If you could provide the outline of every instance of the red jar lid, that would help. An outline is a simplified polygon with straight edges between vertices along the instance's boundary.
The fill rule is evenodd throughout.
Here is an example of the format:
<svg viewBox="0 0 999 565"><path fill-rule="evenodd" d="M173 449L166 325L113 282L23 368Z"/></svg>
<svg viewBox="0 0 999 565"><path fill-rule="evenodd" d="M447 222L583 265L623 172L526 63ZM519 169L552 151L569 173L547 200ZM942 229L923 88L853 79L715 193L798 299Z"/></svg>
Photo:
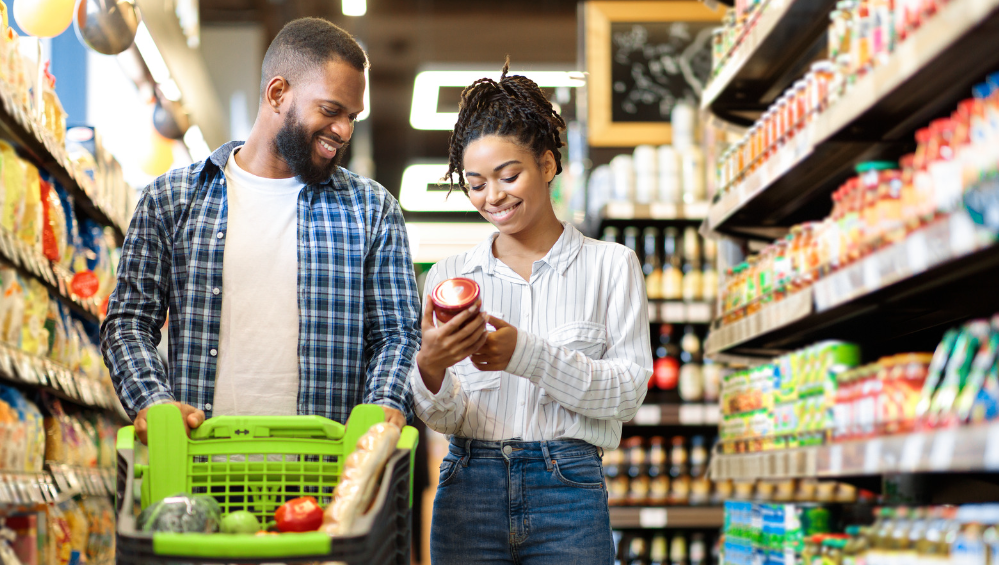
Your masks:
<svg viewBox="0 0 999 565"><path fill-rule="evenodd" d="M480 290L479 286L475 281L465 278L453 278L441 282L435 288L431 294L431 298L436 307L449 310L462 310L469 307L479 298Z"/></svg>

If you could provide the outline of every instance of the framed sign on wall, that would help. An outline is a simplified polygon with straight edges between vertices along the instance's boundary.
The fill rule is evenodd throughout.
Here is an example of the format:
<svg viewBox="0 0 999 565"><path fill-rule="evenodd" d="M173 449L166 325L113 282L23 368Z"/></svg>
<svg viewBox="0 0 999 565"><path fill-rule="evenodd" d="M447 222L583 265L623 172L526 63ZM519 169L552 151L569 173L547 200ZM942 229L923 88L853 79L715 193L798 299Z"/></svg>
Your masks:
<svg viewBox="0 0 999 565"><path fill-rule="evenodd" d="M671 142L670 113L677 102L686 100L697 106L711 69L711 33L721 22L723 9L712 10L697 1L590 1L585 4L586 60L588 75L588 141L591 146L616 147L646 144L666 144Z"/></svg>

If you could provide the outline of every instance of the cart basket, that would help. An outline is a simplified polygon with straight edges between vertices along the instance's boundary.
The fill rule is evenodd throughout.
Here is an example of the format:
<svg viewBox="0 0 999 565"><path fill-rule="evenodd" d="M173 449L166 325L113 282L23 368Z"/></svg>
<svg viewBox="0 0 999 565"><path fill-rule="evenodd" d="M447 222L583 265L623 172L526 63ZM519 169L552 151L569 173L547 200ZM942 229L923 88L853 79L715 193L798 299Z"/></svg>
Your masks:
<svg viewBox="0 0 999 565"><path fill-rule="evenodd" d="M151 407L148 412L148 463L137 462L134 427L128 426L119 430L116 501L117 523L117 565L237 564L339 562L355 565L406 565L410 563L412 484L411 472L418 433L413 427L404 427L396 452L390 456L370 509L356 520L347 535L334 537L322 532L286 533L275 535L142 532L136 529L135 488L139 482L141 508L178 493L213 496L224 514L238 510L252 511L265 527L274 525L274 513L285 501L302 496L314 496L324 508L330 503L347 457L356 447L358 439L374 424L385 420L381 406L359 404L352 412L347 426L319 416L242 417L224 416L208 419L188 437L179 409L170 403Z"/></svg>

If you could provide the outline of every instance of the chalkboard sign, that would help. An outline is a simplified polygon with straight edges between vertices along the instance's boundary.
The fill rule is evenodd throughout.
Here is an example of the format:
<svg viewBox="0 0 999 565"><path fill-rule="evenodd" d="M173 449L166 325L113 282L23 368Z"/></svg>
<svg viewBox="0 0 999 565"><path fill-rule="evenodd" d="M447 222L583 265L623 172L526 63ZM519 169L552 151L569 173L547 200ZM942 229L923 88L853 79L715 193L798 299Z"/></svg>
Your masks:
<svg viewBox="0 0 999 565"><path fill-rule="evenodd" d="M697 105L710 72L711 58L711 32L721 23L722 9L713 10L696 1L590 1L585 4L586 54L588 77L588 139L591 146L617 147L644 144L665 144L671 142L670 113L678 101L685 100Z"/></svg>
<svg viewBox="0 0 999 565"><path fill-rule="evenodd" d="M613 22L611 26L611 40L612 122L645 122L668 121L675 102L682 100L697 104L706 81L710 74L711 58L711 32L717 26L712 23L678 22L637 23L629 22Z"/></svg>

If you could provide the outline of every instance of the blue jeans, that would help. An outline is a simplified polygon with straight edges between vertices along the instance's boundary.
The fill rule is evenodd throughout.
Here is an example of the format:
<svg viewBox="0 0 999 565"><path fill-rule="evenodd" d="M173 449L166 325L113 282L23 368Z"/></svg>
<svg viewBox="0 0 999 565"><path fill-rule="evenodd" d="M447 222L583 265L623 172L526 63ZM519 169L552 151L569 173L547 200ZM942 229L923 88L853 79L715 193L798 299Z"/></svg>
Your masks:
<svg viewBox="0 0 999 565"><path fill-rule="evenodd" d="M611 565L614 557L606 491L599 448L578 440L527 442L509 440L494 442L453 438L440 469L440 479L434 504L431 532L432 565L499 564L550 565Z"/></svg>

